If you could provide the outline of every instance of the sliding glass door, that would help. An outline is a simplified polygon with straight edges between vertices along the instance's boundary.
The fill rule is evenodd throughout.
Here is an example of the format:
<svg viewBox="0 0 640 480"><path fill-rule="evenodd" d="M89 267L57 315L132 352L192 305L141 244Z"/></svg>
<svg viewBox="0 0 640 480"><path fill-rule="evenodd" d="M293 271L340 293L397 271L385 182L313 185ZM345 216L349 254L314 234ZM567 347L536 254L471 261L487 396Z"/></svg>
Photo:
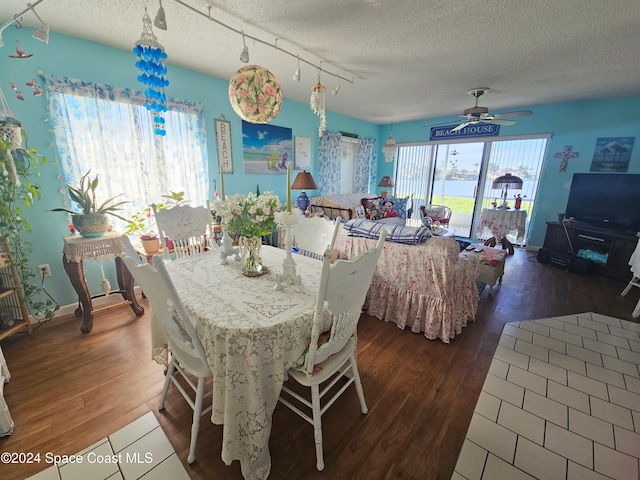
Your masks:
<svg viewBox="0 0 640 480"><path fill-rule="evenodd" d="M534 206L540 172L548 137L519 137L517 138L497 141L408 145L399 145L396 178L396 196L413 195L414 202L413 217L419 218L419 205L437 204L449 206L453 212L450 225L459 237L476 238L482 209L492 206L493 201L499 202L501 191L492 188L492 180L505 173L510 173L523 179L523 190L509 191L507 200L512 208L515 200L512 196L519 194L523 198L522 207L530 217Z"/></svg>

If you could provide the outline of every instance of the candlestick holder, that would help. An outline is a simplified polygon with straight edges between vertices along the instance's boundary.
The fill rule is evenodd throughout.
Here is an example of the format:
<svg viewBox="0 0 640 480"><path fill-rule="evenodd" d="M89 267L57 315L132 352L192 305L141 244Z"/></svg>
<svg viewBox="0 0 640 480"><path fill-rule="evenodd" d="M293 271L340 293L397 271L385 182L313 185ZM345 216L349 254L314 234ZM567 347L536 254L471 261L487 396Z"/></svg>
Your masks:
<svg viewBox="0 0 640 480"><path fill-rule="evenodd" d="M222 231L221 248L219 249L221 262L222 265L226 265L228 262L228 257L234 255L235 255L235 262L240 260L239 248L233 246L233 239L229 235L227 229L228 228L226 224L222 223L221 227ZM217 199L211 203L213 209L217 212L222 212L223 200Z"/></svg>
<svg viewBox="0 0 640 480"><path fill-rule="evenodd" d="M284 227L285 231L285 258L283 261L283 269L282 273L278 278L275 289L282 289L286 285L292 285L299 288L301 285L301 277L296 272L296 264L292 257L293 235L292 230L292 226L298 221L292 212L275 212L275 219L277 224Z"/></svg>
<svg viewBox="0 0 640 480"><path fill-rule="evenodd" d="M224 265L228 264L228 257L234 255L235 255L234 261L239 261L240 259L239 248L233 246L233 240L228 234L227 230L227 226L223 224L222 227L222 239L221 243L220 254L221 264Z"/></svg>

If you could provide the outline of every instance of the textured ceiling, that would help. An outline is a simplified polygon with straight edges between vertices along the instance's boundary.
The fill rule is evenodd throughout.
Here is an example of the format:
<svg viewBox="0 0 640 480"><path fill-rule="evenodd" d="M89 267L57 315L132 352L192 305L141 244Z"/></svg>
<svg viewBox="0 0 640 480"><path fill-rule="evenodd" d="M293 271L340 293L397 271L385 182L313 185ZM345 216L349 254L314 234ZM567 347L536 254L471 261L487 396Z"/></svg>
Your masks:
<svg viewBox="0 0 640 480"><path fill-rule="evenodd" d="M636 0L539 0L517 1L491 0L462 1L416 0L180 0L206 15L210 4L211 15L236 30L282 48L300 56L329 71L353 80L353 84L343 81L337 96L327 95L327 109L380 124L459 115L474 103L467 91L478 86L492 89L479 102L493 113L558 102L640 94L640 2ZM239 60L242 37L173 0L164 0L168 31L154 29L160 43L164 45L171 63L227 80L243 65ZM145 3L153 20L159 5L157 0L46 0L35 8L40 17L50 25L51 31L83 38L129 51L140 36ZM279 78L285 97L308 103L311 89L317 81L317 68L301 64L302 81L292 80L297 60L273 47L248 39L250 62L270 69ZM5 22L28 5L24 0L1 0L0 21ZM336 84L335 77L323 72L320 79L329 92ZM23 16L24 25L35 27L38 19L30 12Z"/></svg>

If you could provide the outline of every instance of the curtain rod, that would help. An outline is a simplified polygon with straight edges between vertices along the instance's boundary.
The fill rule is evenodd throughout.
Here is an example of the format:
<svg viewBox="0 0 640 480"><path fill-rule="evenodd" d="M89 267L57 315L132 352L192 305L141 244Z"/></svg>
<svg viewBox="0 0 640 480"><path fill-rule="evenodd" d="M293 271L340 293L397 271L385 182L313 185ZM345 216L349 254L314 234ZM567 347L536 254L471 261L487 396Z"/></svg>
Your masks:
<svg viewBox="0 0 640 480"><path fill-rule="evenodd" d="M209 6L209 12L205 13L189 5L181 0L174 0L175 2L204 17L213 22L247 38L251 39L266 46L272 47L279 51L284 53L306 64L315 68L319 71L338 78L352 84L354 83L354 76L350 79L336 73L334 73L321 67L321 65L317 65L312 62L305 59L299 55L293 53L278 46L277 43L278 39L276 38L274 44L260 39L254 36L244 33L244 31L236 29L213 17L211 17L211 6ZM324 60L319 62L320 64L325 61Z"/></svg>

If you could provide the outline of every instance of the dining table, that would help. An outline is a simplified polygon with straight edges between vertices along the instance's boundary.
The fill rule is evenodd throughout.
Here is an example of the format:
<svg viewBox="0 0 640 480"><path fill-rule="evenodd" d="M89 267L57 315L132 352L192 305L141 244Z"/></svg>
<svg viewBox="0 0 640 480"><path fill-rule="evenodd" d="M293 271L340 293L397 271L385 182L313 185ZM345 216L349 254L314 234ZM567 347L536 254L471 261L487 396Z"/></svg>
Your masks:
<svg viewBox="0 0 640 480"><path fill-rule="evenodd" d="M302 355L310 340L315 306L322 266L322 261L300 255L293 255L301 284L278 284L278 275L282 273L285 250L263 245L261 249L262 262L270 270L262 276L249 277L242 273L243 261L231 261L223 265L216 250L172 261L166 265L177 292L195 325L213 375L212 422L223 426L221 459L228 465L239 459L243 478L262 480L269 476L271 465L269 442L272 418L287 372ZM151 328L154 360L166 364L168 355L166 338L159 322L155 320L151 308Z"/></svg>

